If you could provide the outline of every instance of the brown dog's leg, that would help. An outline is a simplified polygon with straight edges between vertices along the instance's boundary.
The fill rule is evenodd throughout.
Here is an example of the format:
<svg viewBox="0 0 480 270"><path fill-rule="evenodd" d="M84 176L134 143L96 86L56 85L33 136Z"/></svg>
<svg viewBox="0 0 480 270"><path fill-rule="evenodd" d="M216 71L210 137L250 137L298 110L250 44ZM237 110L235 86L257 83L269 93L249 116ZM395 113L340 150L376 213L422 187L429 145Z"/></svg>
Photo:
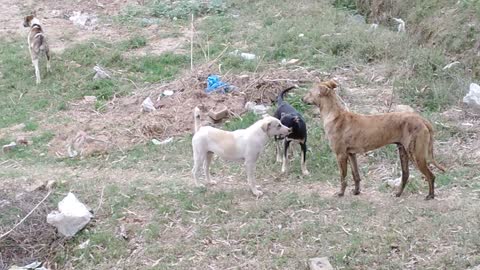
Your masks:
<svg viewBox="0 0 480 270"><path fill-rule="evenodd" d="M396 145L398 146L399 155L401 163L402 175L401 184L399 190L396 194L396 197L400 197L403 192L408 180L409 176L408 157L408 155L406 151L404 146L400 144Z"/></svg>
<svg viewBox="0 0 480 270"><path fill-rule="evenodd" d="M340 178L341 186L340 190L336 195L340 197L344 195L345 190L347 186L346 178L347 174L347 166L348 160L347 155L342 154L338 154L340 155L337 155L337 162L339 167L340 173Z"/></svg>
<svg viewBox="0 0 480 270"><path fill-rule="evenodd" d="M434 198L434 183L435 177L428 167L428 165L425 159L419 160L421 159L417 159L417 166L418 168L425 177L427 182L428 182L429 188L429 194L425 197L427 198L424 199L429 200Z"/></svg>
<svg viewBox="0 0 480 270"><path fill-rule="evenodd" d="M350 165L352 173L352 176L354 180L355 186L353 193L355 195L359 195L360 193L360 180L361 182L360 175L358 170L358 166L356 156L355 154L349 154L348 157L349 157Z"/></svg>

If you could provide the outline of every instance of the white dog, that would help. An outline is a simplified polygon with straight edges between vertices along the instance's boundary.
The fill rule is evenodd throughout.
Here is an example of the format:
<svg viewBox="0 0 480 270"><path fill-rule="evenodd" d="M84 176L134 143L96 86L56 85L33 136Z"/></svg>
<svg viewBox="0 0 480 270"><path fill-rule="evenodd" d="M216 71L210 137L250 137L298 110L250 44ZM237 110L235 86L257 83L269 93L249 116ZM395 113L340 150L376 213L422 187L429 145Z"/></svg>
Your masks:
<svg viewBox="0 0 480 270"><path fill-rule="evenodd" d="M269 137L276 136L286 136L291 133L291 129L281 124L280 120L270 116L266 116L249 127L245 129L241 129L231 132L222 130L208 126L200 127L200 110L197 106L194 110L195 132L192 141L194 164L192 171L196 186L200 185L198 180L201 166L203 165L205 174L206 181L210 183L215 184L211 179L209 169L214 153L226 160L235 161L242 161L245 163L247 178L250 188L254 195L260 196L264 193L257 189L255 181L255 168L257 160L264 149Z"/></svg>

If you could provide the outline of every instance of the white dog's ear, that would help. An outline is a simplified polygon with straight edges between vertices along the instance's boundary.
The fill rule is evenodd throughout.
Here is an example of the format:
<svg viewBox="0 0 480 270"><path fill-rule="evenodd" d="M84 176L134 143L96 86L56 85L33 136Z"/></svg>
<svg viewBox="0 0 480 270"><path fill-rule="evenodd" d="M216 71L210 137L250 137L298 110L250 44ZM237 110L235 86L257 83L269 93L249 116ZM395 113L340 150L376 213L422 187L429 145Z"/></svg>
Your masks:
<svg viewBox="0 0 480 270"><path fill-rule="evenodd" d="M262 125L262 130L266 133L267 133L271 125L271 121L267 121L269 122L264 122Z"/></svg>

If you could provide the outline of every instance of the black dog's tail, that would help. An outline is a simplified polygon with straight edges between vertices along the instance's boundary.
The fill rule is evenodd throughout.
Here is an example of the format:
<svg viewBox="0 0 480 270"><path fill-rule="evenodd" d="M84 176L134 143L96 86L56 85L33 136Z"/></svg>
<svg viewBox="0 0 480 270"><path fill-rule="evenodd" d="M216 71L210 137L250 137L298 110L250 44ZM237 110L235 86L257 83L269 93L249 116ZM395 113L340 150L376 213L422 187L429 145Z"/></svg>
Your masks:
<svg viewBox="0 0 480 270"><path fill-rule="evenodd" d="M284 99L284 95L289 91L297 87L298 86L292 86L290 87L285 89L281 92L277 98L277 104L278 104L282 103Z"/></svg>

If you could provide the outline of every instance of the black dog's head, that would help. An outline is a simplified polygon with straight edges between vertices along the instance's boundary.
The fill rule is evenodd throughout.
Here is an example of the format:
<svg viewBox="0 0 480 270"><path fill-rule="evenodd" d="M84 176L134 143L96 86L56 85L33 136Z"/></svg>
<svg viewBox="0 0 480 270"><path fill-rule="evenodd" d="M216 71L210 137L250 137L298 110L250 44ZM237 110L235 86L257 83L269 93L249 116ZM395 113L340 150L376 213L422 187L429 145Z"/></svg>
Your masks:
<svg viewBox="0 0 480 270"><path fill-rule="evenodd" d="M281 113L281 117L280 120L282 124L288 127L292 127L298 126L301 120L299 116L295 114L287 113Z"/></svg>

